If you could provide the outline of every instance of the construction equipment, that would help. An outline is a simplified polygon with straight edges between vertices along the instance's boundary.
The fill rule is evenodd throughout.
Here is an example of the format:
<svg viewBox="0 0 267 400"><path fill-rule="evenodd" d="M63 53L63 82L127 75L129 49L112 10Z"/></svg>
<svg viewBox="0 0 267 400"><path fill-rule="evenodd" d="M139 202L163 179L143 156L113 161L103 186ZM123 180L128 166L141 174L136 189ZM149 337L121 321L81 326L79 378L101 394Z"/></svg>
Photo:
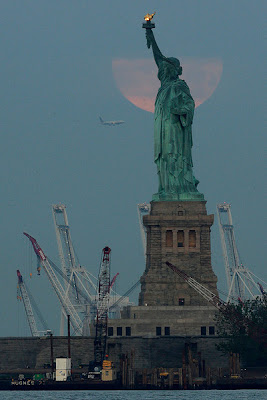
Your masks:
<svg viewBox="0 0 267 400"><path fill-rule="evenodd" d="M69 298L66 294L57 276L48 259L41 248L37 242L33 237L28 234L24 232L23 234L29 239L32 244L34 250L38 260L42 266L45 271L50 282L59 300L66 318L67 318L67 315L70 315L70 322L77 335L82 335L82 322L77 312L74 307Z"/></svg>
<svg viewBox="0 0 267 400"><path fill-rule="evenodd" d="M71 238L69 225L66 210L66 206L59 204L57 205L52 205L53 216L55 228L56 235L58 246L60 259L63 273L69 277L70 277L71 273L71 269L76 267L76 263L74 251ZM61 221L58 219L61 218Z"/></svg>
<svg viewBox="0 0 267 400"><path fill-rule="evenodd" d="M253 273L241 263L239 253L237 248L231 211L230 209L231 205L227 203L222 203L217 205L217 211L222 248L228 288L228 294L227 301L237 301L237 299L244 301L249 298L254 298L262 295L263 286L256 281L261 281L265 287L267 284Z"/></svg>
<svg viewBox="0 0 267 400"><path fill-rule="evenodd" d="M97 279L76 261L76 259L71 237L69 224L65 205L61 204L53 204L52 209L53 217L57 241L62 273L70 279L64 281L66 291L66 296L68 296L70 301L77 312L83 314L82 321L83 319L83 335L89 335L90 333L89 327L90 321L94 319L96 314L95 297L97 290L96 283ZM61 325L60 332L62 336L64 332L64 319L61 317ZM84 297L80 295L81 291L85 293L86 297L90 301L85 301ZM65 315L63 311L62 316Z"/></svg>
<svg viewBox="0 0 267 400"><path fill-rule="evenodd" d="M38 331L37 326L33 312L31 304L29 298L28 292L25 285L21 274L19 270L17 270L18 284L18 290L17 299L21 300L22 298L24 305L26 314L30 329L32 336L39 337L40 335Z"/></svg>
<svg viewBox="0 0 267 400"><path fill-rule="evenodd" d="M169 262L166 262L166 265L169 267L185 281L195 290L203 297L214 306L218 309L221 310L222 307L226 306L227 303L222 300L208 289L193 278L188 275Z"/></svg>
<svg viewBox="0 0 267 400"><path fill-rule="evenodd" d="M44 255L42 250L34 238L29 235L24 233L30 240L37 256L37 271L39 276L42 264L56 293L62 307L62 316L61 321L60 334L64 335L64 321L69 313L71 316L71 323L74 330L73 334L86 336L90 336L90 322L95 320L97 312L97 303L99 295L99 289L97 286L97 279L77 262L71 238L69 224L65 205L60 204L52 206L53 216L61 265L61 269L56 266L49 258ZM109 318L120 318L120 308L129 304L129 298L117 294L112 288L113 282L111 282L110 289L113 295L109 300L109 306L113 305ZM67 312L66 305L71 311Z"/></svg>
<svg viewBox="0 0 267 400"><path fill-rule="evenodd" d="M24 281L22 276L19 270L17 270L18 285L17 288L18 290L17 295L17 299L23 301L24 306L31 333L33 337L39 337L47 334L52 331L48 329L47 325L42 316L40 311ZM38 330L33 310L33 307L43 326L43 331Z"/></svg>
<svg viewBox="0 0 267 400"><path fill-rule="evenodd" d="M101 369L103 360L105 355L106 348L107 332L108 321L109 299L110 291L118 275L118 272L110 282L110 273L111 249L107 246L102 249L101 261L98 280L97 310L96 323L96 333L94 343L94 367Z"/></svg>
<svg viewBox="0 0 267 400"><path fill-rule="evenodd" d="M58 271L57 266L50 262L53 268L63 277L66 293L74 307L79 314L82 320L82 325L83 335L88 336L90 335L90 322L94 321L96 317L96 304L98 295L97 278L95 277L77 262L77 258L72 241L67 213L66 206L62 204L54 204L52 207L53 218L58 246L59 256L61 263L61 271ZM120 318L120 310L122 306L129 305L129 299L125 297L122 297L112 290L113 297L112 295L109 300L109 305L112 306L112 310L109 314L109 318ZM63 335L65 323L64 319L61 318L60 334ZM118 306L113 306L115 302ZM116 302L120 299L119 303Z"/></svg>
<svg viewBox="0 0 267 400"><path fill-rule="evenodd" d="M141 236L143 247L144 253L145 258L146 256L146 229L143 223L143 216L149 214L151 209L151 205L145 202L143 203L137 204L137 210L139 223Z"/></svg>
<svg viewBox="0 0 267 400"><path fill-rule="evenodd" d="M167 266L168 266L185 281L210 303L215 307L236 325L244 329L244 323L247 328L250 335L256 342L261 341L257 334L261 333L263 339L263 343L266 348L267 346L266 338L266 331L263 329L258 327L252 319L243 315L242 312L236 312L231 306L229 310L229 303L226 303L204 286L169 262L166 262ZM243 304L241 301L241 305Z"/></svg>

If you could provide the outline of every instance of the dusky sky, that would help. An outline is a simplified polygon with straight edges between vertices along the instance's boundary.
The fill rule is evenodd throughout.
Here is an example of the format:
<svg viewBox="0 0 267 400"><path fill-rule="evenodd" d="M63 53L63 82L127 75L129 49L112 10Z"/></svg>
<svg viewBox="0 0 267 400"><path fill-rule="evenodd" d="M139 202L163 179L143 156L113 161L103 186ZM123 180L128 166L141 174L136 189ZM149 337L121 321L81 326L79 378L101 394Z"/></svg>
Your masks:
<svg viewBox="0 0 267 400"><path fill-rule="evenodd" d="M225 201L231 203L237 241L242 262L266 281L266 123L264 119L266 100L264 85L266 61L263 27L267 5L265 1L236 0L168 1L38 0L0 0L1 91L0 106L1 241L0 270L1 336L30 335L23 308L16 298L16 270L20 269L51 328L58 334L60 311L58 302L43 272L37 277L35 256L22 232L26 231L35 237L45 252L59 265L55 235L50 205L60 202L66 204L75 249L81 263L97 276L102 247L109 245L112 249L112 274L120 273L115 290L122 294L137 281L144 271L144 259L136 209L137 203L149 201L157 190L156 168L153 162L153 115L136 107L121 94L112 72L112 61L116 59L140 59L151 58L151 52L146 47L145 32L141 27L145 13L156 11L154 32L164 55L174 57L213 58L222 60L223 70L220 82L211 97L196 109L193 127L193 155L195 176L200 180L199 190L206 195L208 213L216 213L216 204ZM216 215L212 233L212 260L219 288L225 290L225 276ZM116 127L104 127L99 124L99 115L108 120L124 119L126 124ZM131 299L137 302L138 289Z"/></svg>

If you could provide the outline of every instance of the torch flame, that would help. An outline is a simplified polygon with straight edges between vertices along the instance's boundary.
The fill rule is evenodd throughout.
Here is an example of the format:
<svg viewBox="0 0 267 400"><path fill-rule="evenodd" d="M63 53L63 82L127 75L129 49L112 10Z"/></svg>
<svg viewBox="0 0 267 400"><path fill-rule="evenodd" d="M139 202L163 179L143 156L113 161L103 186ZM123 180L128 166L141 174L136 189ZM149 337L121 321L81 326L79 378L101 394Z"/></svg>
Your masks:
<svg viewBox="0 0 267 400"><path fill-rule="evenodd" d="M152 20L154 15L155 15L156 12L152 13L154 14L146 14L144 17L145 20L147 21L151 21Z"/></svg>

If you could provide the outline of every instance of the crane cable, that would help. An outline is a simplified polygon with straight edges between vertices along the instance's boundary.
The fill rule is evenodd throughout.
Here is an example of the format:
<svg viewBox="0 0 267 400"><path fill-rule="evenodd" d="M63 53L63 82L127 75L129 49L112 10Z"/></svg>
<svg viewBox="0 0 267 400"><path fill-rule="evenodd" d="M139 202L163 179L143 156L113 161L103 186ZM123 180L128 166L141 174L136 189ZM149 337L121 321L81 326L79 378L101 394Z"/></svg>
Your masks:
<svg viewBox="0 0 267 400"><path fill-rule="evenodd" d="M109 309L109 311L115 307L126 297L128 297L128 296L140 283L140 278L131 288L127 290L127 292L118 299Z"/></svg>

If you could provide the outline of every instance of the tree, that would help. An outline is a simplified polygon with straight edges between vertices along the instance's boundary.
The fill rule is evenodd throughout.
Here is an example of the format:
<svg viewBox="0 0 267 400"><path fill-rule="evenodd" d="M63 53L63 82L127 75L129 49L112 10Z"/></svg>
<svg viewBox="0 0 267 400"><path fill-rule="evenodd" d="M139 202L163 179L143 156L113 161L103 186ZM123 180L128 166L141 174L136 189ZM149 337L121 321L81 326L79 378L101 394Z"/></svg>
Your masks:
<svg viewBox="0 0 267 400"><path fill-rule="evenodd" d="M240 301L238 304L229 303L218 312L215 317L218 335L222 337L222 341L217 345L217 349L225 353L239 353L242 363L246 366L267 366L267 295L265 292L261 297L243 302Z"/></svg>

